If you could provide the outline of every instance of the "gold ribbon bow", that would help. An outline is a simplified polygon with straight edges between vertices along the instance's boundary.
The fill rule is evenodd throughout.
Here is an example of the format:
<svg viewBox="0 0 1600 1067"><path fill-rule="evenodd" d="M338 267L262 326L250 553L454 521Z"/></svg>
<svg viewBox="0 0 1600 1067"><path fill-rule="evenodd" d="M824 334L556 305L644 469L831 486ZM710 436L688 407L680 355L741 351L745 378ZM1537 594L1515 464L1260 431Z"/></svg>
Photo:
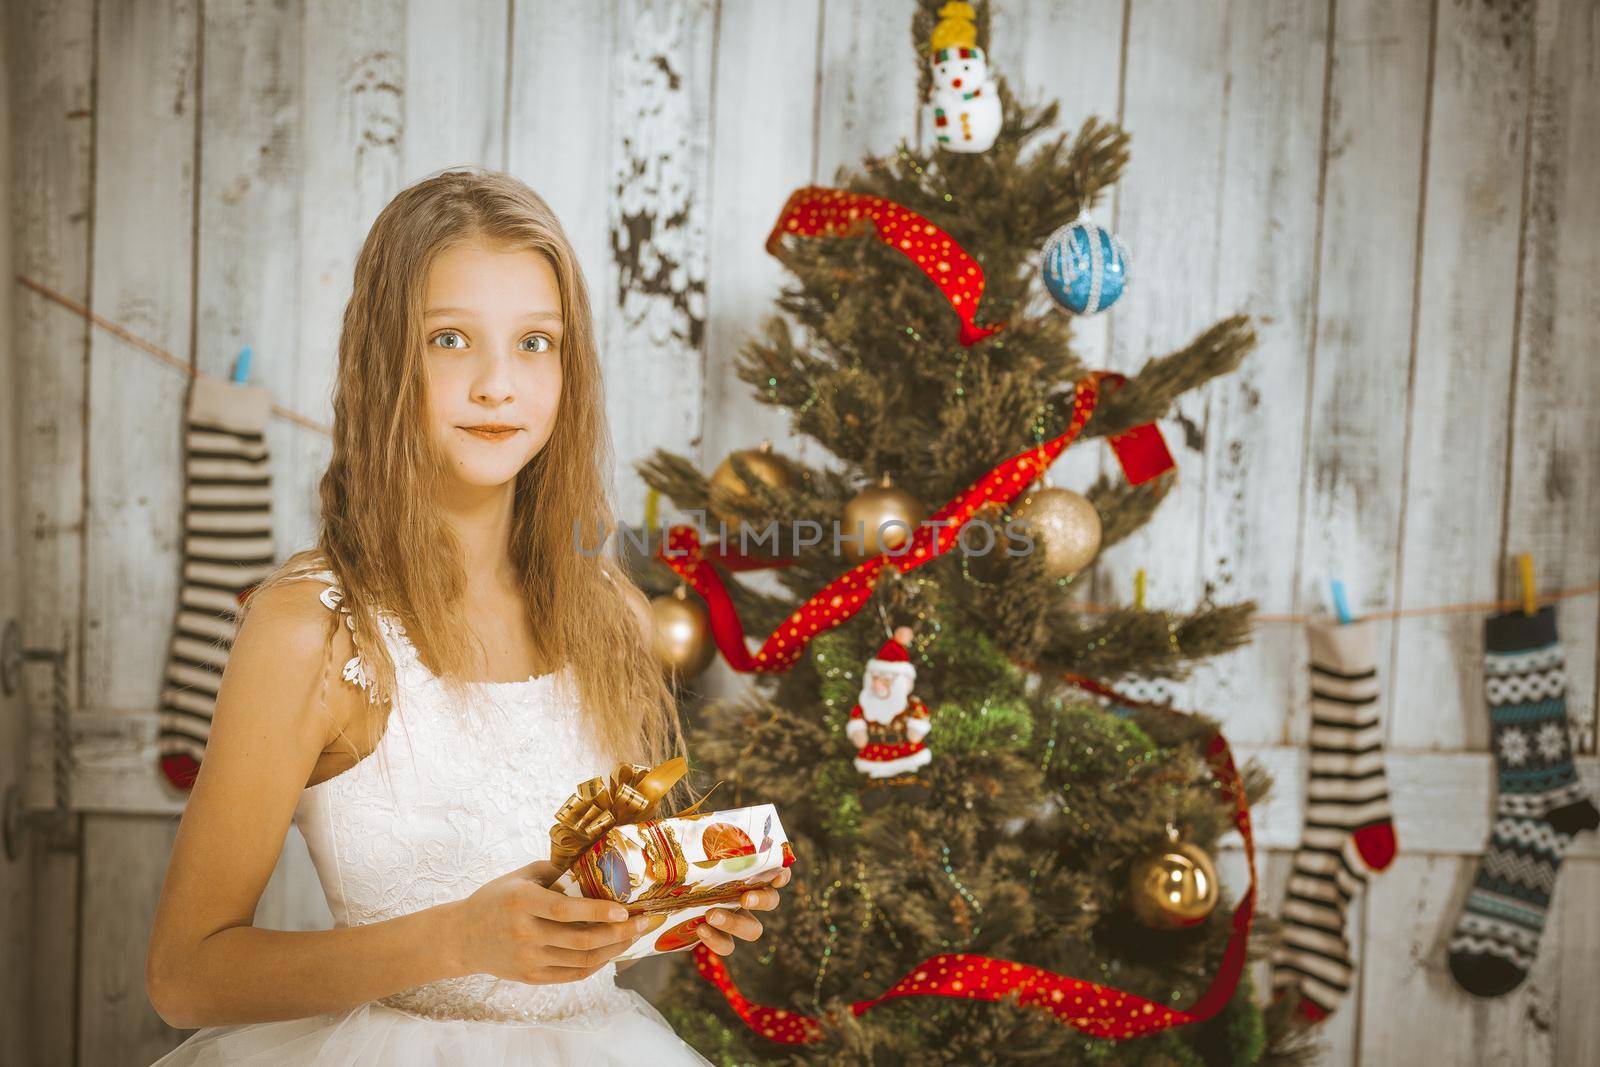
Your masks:
<svg viewBox="0 0 1600 1067"><path fill-rule="evenodd" d="M551 831L551 862L556 869L556 877L568 870L577 859L615 826L659 818L656 808L660 800L687 771L686 758L679 755L652 768L636 764L622 764L609 780L597 776L581 784L557 812ZM677 816L689 816L709 798L710 792Z"/></svg>

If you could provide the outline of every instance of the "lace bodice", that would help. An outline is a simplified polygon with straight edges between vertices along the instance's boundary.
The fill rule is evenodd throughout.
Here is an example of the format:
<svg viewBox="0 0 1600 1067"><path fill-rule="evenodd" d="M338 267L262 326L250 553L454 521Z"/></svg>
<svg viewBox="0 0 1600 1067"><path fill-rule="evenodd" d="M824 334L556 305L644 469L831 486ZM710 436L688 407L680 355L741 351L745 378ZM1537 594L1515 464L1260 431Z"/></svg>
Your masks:
<svg viewBox="0 0 1600 1067"><path fill-rule="evenodd" d="M340 926L363 925L462 898L495 877L550 855L549 831L556 810L583 779L612 772L580 728L581 713L569 667L521 682L475 683L470 708L452 704L439 679L424 666L398 617L380 610L378 625L396 668L396 700L375 751L348 770L304 790L293 817L307 844L334 920ZM613 963L572 984L529 985L481 974L429 984L383 999L382 1004L436 1018L538 1021L607 1014L626 1006L625 991L616 987ZM324 583L321 600L354 627L332 572L303 575ZM371 690L373 674L360 647L342 671L345 682Z"/></svg>

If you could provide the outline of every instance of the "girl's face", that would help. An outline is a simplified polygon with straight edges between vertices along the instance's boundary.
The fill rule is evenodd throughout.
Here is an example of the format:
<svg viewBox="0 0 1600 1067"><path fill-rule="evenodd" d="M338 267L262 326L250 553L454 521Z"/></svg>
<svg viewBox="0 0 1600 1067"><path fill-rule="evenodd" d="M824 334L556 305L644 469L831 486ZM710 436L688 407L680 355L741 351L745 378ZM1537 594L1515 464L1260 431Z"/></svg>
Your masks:
<svg viewBox="0 0 1600 1067"><path fill-rule="evenodd" d="M458 479L467 486L496 487L509 482L545 446L552 432L562 386L560 290L555 272L546 258L536 252L488 243L481 237L449 247L434 258L426 282L424 306L425 365L430 429Z"/></svg>

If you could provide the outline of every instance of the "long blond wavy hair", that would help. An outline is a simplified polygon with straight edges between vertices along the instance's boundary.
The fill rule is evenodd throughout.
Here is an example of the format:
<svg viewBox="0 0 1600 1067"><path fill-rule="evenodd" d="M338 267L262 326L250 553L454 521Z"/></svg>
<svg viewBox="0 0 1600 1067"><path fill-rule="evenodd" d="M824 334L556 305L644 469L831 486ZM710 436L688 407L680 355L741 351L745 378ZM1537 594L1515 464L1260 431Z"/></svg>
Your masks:
<svg viewBox="0 0 1600 1067"><path fill-rule="evenodd" d="M320 484L321 520L317 546L293 555L256 590L323 568L333 570L352 616L356 644L376 676L377 698L392 705L396 668L379 635L377 608L398 615L425 666L459 702L467 697L475 640L466 622L465 575L459 543L433 504L449 476L445 460L426 429L424 294L430 264L448 246L474 237L533 251L550 262L559 284L563 322L561 393L551 438L515 477L509 552L541 654L550 663L570 665L590 734L611 758L652 764L684 750L676 700L629 596L640 595L617 560L608 487L613 454L588 291L571 243L549 205L523 182L503 172L456 168L421 180L398 193L376 218L357 259L339 341L331 460ZM330 618L330 657L337 618Z"/></svg>

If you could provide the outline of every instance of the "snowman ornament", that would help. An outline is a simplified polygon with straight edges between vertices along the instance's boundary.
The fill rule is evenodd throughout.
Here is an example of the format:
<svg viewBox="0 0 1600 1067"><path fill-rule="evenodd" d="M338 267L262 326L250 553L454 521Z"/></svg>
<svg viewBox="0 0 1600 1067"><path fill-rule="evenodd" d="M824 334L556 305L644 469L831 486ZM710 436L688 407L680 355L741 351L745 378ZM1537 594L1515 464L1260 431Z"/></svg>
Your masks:
<svg viewBox="0 0 1600 1067"><path fill-rule="evenodd" d="M977 153L985 151L993 145L1001 127L1001 103L983 50L975 46L953 46L935 50L932 66L933 84L934 131L940 147L954 152Z"/></svg>

